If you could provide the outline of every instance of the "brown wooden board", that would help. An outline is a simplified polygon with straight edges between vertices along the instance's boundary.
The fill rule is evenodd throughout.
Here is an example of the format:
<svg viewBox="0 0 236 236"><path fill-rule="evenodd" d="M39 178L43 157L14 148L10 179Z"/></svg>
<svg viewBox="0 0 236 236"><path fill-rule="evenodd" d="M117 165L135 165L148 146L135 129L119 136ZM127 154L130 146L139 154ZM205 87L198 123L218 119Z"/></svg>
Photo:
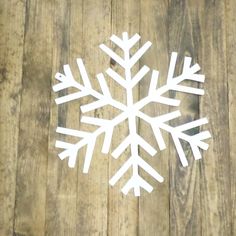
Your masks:
<svg viewBox="0 0 236 236"><path fill-rule="evenodd" d="M236 35L235 20L236 2L232 0L215 1L201 0L98 0L56 0L52 1L40 0L1 0L0 5L0 191L0 235L70 235L140 235L144 236L169 235L219 235L230 236L236 234L236 152L235 148L236 132L235 127L236 111L234 102L236 85L234 68L236 61L235 55ZM205 89L205 95L201 97L170 91L169 96L181 99L180 111L184 116L169 123L175 125L203 117L209 118L209 124L203 126L200 130L210 130L212 138L207 141L210 149L202 152L203 159L195 161L188 143L183 145L189 164L187 168L182 167L171 138L163 132L167 148L160 152L151 130L144 122L137 120L139 134L157 149L157 154L152 158L140 148L139 154L157 170L165 179L163 183L158 183L143 171L138 172L155 188L150 194L142 190L140 198L134 197L132 190L125 196L120 190L133 172L129 171L112 188L109 184L109 180L131 154L128 148L117 161L112 157L111 153L129 132L127 121L115 130L110 152L106 155L101 152L104 135L100 136L97 140L88 175L82 173L86 148L79 151L75 168L69 168L67 159L61 161L57 155L61 150L55 147L56 140L75 142L77 140L55 132L57 126L78 129L87 128L79 121L82 115L79 106L92 101L90 97L57 106L54 99L72 92L70 88L58 94L52 91L52 86L57 83L54 77L56 72L63 72L63 64L69 64L77 80L81 82L75 58L82 58L94 88L100 90L96 75L109 67L122 74L123 70L100 49L99 44L104 43L122 56L121 51L108 39L113 33L120 37L125 30L131 36L138 32L142 38L132 51L130 55L149 39L153 45L132 70L133 75L144 65L160 71L159 85L165 84L166 80L170 57L172 50L178 52L176 74L181 72L185 55L193 57L193 63L198 63L206 77L205 84L187 83ZM126 103L126 95L108 75L105 77L112 94L121 102ZM144 97L149 87L150 72L133 91L135 100ZM142 109L151 116L175 110L175 108L157 104L153 104ZM118 111L111 107L104 107L88 114L97 117L113 118Z"/></svg>
<svg viewBox="0 0 236 236"><path fill-rule="evenodd" d="M22 72L23 52L24 32L25 10L25 1L20 2L16 1L1 1L0 6L0 30L1 34L0 41L0 213L0 235L12 235L15 219L14 220L15 197L16 175L17 158L19 125L20 107L20 101L22 85Z"/></svg>
<svg viewBox="0 0 236 236"><path fill-rule="evenodd" d="M51 79L50 81L52 67L52 3L44 1L32 2L27 1L25 13L26 15L25 24L24 50L22 68L22 81L21 104L19 127L18 158L17 162L16 183L16 192L15 219L14 230L16 234L27 235L44 235L45 223L46 192L47 170L48 146L48 130L49 126L50 110Z"/></svg>

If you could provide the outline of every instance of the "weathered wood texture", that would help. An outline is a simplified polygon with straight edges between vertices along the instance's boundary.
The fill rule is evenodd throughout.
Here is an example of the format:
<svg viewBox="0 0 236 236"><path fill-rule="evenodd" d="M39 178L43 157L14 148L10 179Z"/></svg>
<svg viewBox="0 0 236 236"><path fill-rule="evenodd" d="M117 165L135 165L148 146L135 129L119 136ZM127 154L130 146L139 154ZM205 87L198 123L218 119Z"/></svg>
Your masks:
<svg viewBox="0 0 236 236"><path fill-rule="evenodd" d="M201 235L201 216L200 193L201 189L199 184L200 180L199 163L198 161L194 161L190 147L186 144L185 151L189 165L188 169L179 165L178 156L175 147L171 146L170 149L170 159L169 163L170 173L170 235ZM196 1L171 1L169 5L168 29L169 37L169 52L174 51L178 52L179 60L176 71L176 75L180 74L182 70L184 57L189 56L193 58L193 63L199 63L202 67L203 61L200 56L204 50L202 47L202 28L201 19L204 7L200 0L197 4ZM171 95L181 100L181 112L184 116L177 121L171 122L174 125L178 125L179 122L184 123L197 119L201 116L199 109L199 97L197 96L184 93L174 93ZM195 82L188 83L194 86ZM205 90L208 91L208 87L204 86ZM201 114L207 116L211 114Z"/></svg>
<svg viewBox="0 0 236 236"><path fill-rule="evenodd" d="M234 104L236 84L236 55L236 32L235 21L236 1L181 0L54 0L0 0L0 187L0 236L17 235L109 235L113 236L128 235L182 235L218 235L227 236L236 235L236 105ZM212 137L208 142L210 146L200 161L194 161L189 146L184 146L190 166L186 169L181 166L171 139L165 134L164 139L169 147L151 159L144 151L139 151L165 178L164 184L155 183L146 173L140 172L155 187L151 194L143 192L141 198L135 198L131 193L125 196L119 191L125 182L122 178L115 187L108 186L108 180L122 164L129 154L129 150L117 160L113 160L110 152L107 156L101 153L103 136L98 138L89 174L82 174L85 150L81 150L75 169L68 168L67 161L61 161L57 158L58 150L54 146L57 138L71 140L55 133L57 125L75 129L81 128L79 106L78 102L56 106L54 100L57 96L51 89L55 81L54 76L57 71L62 72L64 64L70 64L73 72L78 74L75 61L77 57L83 58L90 77L94 78L97 73L105 71L109 66L123 74L121 68L106 56L98 47L101 42L110 46L119 54L119 50L108 41L109 37L113 34L121 35L124 30L132 35L139 32L142 38L139 46L149 39L153 44L150 50L136 65L132 73L134 73L145 64L160 71L160 85L165 83L171 51L179 52L177 73L181 72L184 56L192 56L194 62L199 63L206 78L204 85L205 94L202 98L179 93L172 93L168 95L181 99L182 122L190 121L199 117L209 117L209 124L204 126L210 130ZM166 113L172 109L162 105L155 104L145 107L145 112L151 115ZM146 77L133 91L136 99L145 96L150 83ZM152 144L156 145L153 135L144 123L137 122L138 131ZM120 101L126 102L126 94L116 87L115 81L107 80L112 93ZM126 123L117 129L118 133L115 137L112 149L128 134L128 127ZM93 116L111 118L117 113L114 108L95 110ZM99 89L97 81L93 80L93 87ZM90 98L84 98L81 103L89 102Z"/></svg>
<svg viewBox="0 0 236 236"><path fill-rule="evenodd" d="M0 31L2 36L0 38L0 120L0 213L0 235L12 235L15 220L14 217L15 200L16 178L16 171L18 151L18 138L19 128L20 106L22 82L23 49L25 17L25 2L13 1L1 1L0 8Z"/></svg>

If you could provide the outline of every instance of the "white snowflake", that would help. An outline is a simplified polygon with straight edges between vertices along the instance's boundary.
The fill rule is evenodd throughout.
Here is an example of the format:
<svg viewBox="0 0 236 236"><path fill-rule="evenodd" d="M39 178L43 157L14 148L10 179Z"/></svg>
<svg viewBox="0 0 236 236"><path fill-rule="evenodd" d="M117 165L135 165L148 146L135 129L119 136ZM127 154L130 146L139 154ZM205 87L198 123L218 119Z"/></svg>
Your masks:
<svg viewBox="0 0 236 236"><path fill-rule="evenodd" d="M127 119L129 127L129 134L118 146L111 154L116 160L129 146L132 154L122 166L109 181L112 186L116 184L128 169L132 168L132 175L121 190L125 195L133 188L135 196L140 196L140 187L151 193L153 187L139 175L139 167L144 170L159 182L163 182L163 177L146 162L141 158L138 151L139 145L153 157L157 151L138 134L136 124L136 117L150 124L160 150L167 148L162 136L161 129L167 132L171 135L181 162L185 168L188 164L180 139L188 142L192 150L195 159L201 159L201 153L199 149L207 150L208 144L202 141L210 137L210 133L205 131L192 135L186 134L186 131L202 125L208 123L206 118L199 119L176 127L170 126L167 122L182 115L179 110L155 117L150 116L141 111L143 107L152 102L179 107L180 101L176 99L164 97L163 94L169 91L176 91L199 95L203 95L204 91L200 88L196 88L180 85L182 81L189 80L204 83L205 76L201 74L196 74L200 69L198 64L191 66L191 57L185 57L182 73L174 78L174 74L177 57L177 52L172 52L168 73L166 85L157 88L159 71L152 70L149 90L147 96L136 102L134 102L132 89L139 83L150 70L147 66L143 66L136 75L131 76L131 69L135 64L151 46L151 42L147 42L132 56L130 56L130 49L139 41L140 37L137 33L129 39L127 32L123 32L122 39L114 35L111 36L111 41L122 49L124 53L123 59L102 43L100 47L104 52L124 69L125 75L125 79L111 68L106 70L106 74L110 77L125 89L128 101L124 104L112 98L103 73L98 74L97 78L101 88L101 93L93 89L82 60L77 58L78 67L83 83L83 84L78 83L73 76L69 65L64 65L64 74L58 73L54 77L61 82L52 87L55 92L73 87L79 91L77 92L57 98L56 103L61 104L87 96L93 96L97 101L81 106L82 114L105 106L110 105L120 110L120 114L110 120L86 116L82 116L81 121L83 123L94 125L98 127L94 132L88 132L60 127L55 131L61 134L74 136L80 138L76 144L60 141L56 141L56 147L64 149L59 155L60 159L70 158L68 162L69 167L74 167L79 150L83 147L87 146L83 169L84 173L88 173L97 137L103 133L105 134L104 140L102 148L102 153L109 153L114 127Z"/></svg>

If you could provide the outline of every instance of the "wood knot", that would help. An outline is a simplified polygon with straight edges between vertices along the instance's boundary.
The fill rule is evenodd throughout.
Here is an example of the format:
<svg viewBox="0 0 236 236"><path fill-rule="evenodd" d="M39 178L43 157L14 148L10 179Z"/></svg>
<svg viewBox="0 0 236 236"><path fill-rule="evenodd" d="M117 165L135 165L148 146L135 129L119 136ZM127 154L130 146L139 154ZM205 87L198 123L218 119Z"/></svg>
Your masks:
<svg viewBox="0 0 236 236"><path fill-rule="evenodd" d="M110 60L110 64L111 66L115 66L116 65L116 61L115 60L111 58Z"/></svg>

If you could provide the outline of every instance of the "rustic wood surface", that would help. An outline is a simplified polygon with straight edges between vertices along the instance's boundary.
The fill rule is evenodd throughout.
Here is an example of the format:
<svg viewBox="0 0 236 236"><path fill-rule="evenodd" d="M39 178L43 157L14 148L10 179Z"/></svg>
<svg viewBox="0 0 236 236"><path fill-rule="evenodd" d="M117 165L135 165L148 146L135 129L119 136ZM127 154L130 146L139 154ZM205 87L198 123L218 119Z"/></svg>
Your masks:
<svg viewBox="0 0 236 236"><path fill-rule="evenodd" d="M232 236L236 235L236 104L236 71L236 0L69 0L0 0L0 186L0 236L57 235L103 235L120 236L193 235ZM135 67L133 72L145 64L161 72L160 83L164 85L171 51L179 52L177 72L181 71L184 56L191 56L195 62L199 63L206 78L204 85L205 95L201 97L178 93L169 95L182 99L181 110L184 115L182 122L190 121L199 117L208 117L210 123L205 126L212 133L212 138L207 141L210 146L208 150L203 152L203 159L194 162L191 151L186 144L185 151L190 164L188 168L181 167L174 147L169 136L163 136L169 147L150 162L166 180L161 184L155 182L144 173L140 173L154 185L154 191L150 194L143 192L138 199L131 193L125 196L119 191L125 182L123 178L115 187L108 186L108 180L121 165L128 151L117 161L112 160L111 153L105 155L101 153L102 137L97 141L90 173L85 176L82 172L84 150L81 150L75 169L68 168L67 160L61 161L57 158L58 150L54 147L55 141L59 136L55 132L57 125L77 129L80 125L80 114L78 102L56 106L54 99L58 96L52 91L52 85L56 83L54 76L57 71L62 72L62 66L69 63L76 72L75 58L82 57L91 78L111 66L115 70L120 70L118 65L108 58L98 47L102 42L117 50L108 40L113 33L121 36L122 31L126 31L131 35L138 32L141 36L140 46L149 39L154 45ZM149 86L147 78L133 91L136 99L144 96ZM161 114L170 110L170 108L156 104L145 108L146 113ZM121 101L126 101L126 95L118 90L113 80L107 80L112 92ZM116 110L103 108L93 112L95 116L114 117ZM128 132L127 124L120 126L113 147L123 139ZM155 146L154 138L144 124L139 123L139 131ZM148 155L140 150L146 159ZM93 87L99 88L95 81ZM86 104L87 97L81 102Z"/></svg>

